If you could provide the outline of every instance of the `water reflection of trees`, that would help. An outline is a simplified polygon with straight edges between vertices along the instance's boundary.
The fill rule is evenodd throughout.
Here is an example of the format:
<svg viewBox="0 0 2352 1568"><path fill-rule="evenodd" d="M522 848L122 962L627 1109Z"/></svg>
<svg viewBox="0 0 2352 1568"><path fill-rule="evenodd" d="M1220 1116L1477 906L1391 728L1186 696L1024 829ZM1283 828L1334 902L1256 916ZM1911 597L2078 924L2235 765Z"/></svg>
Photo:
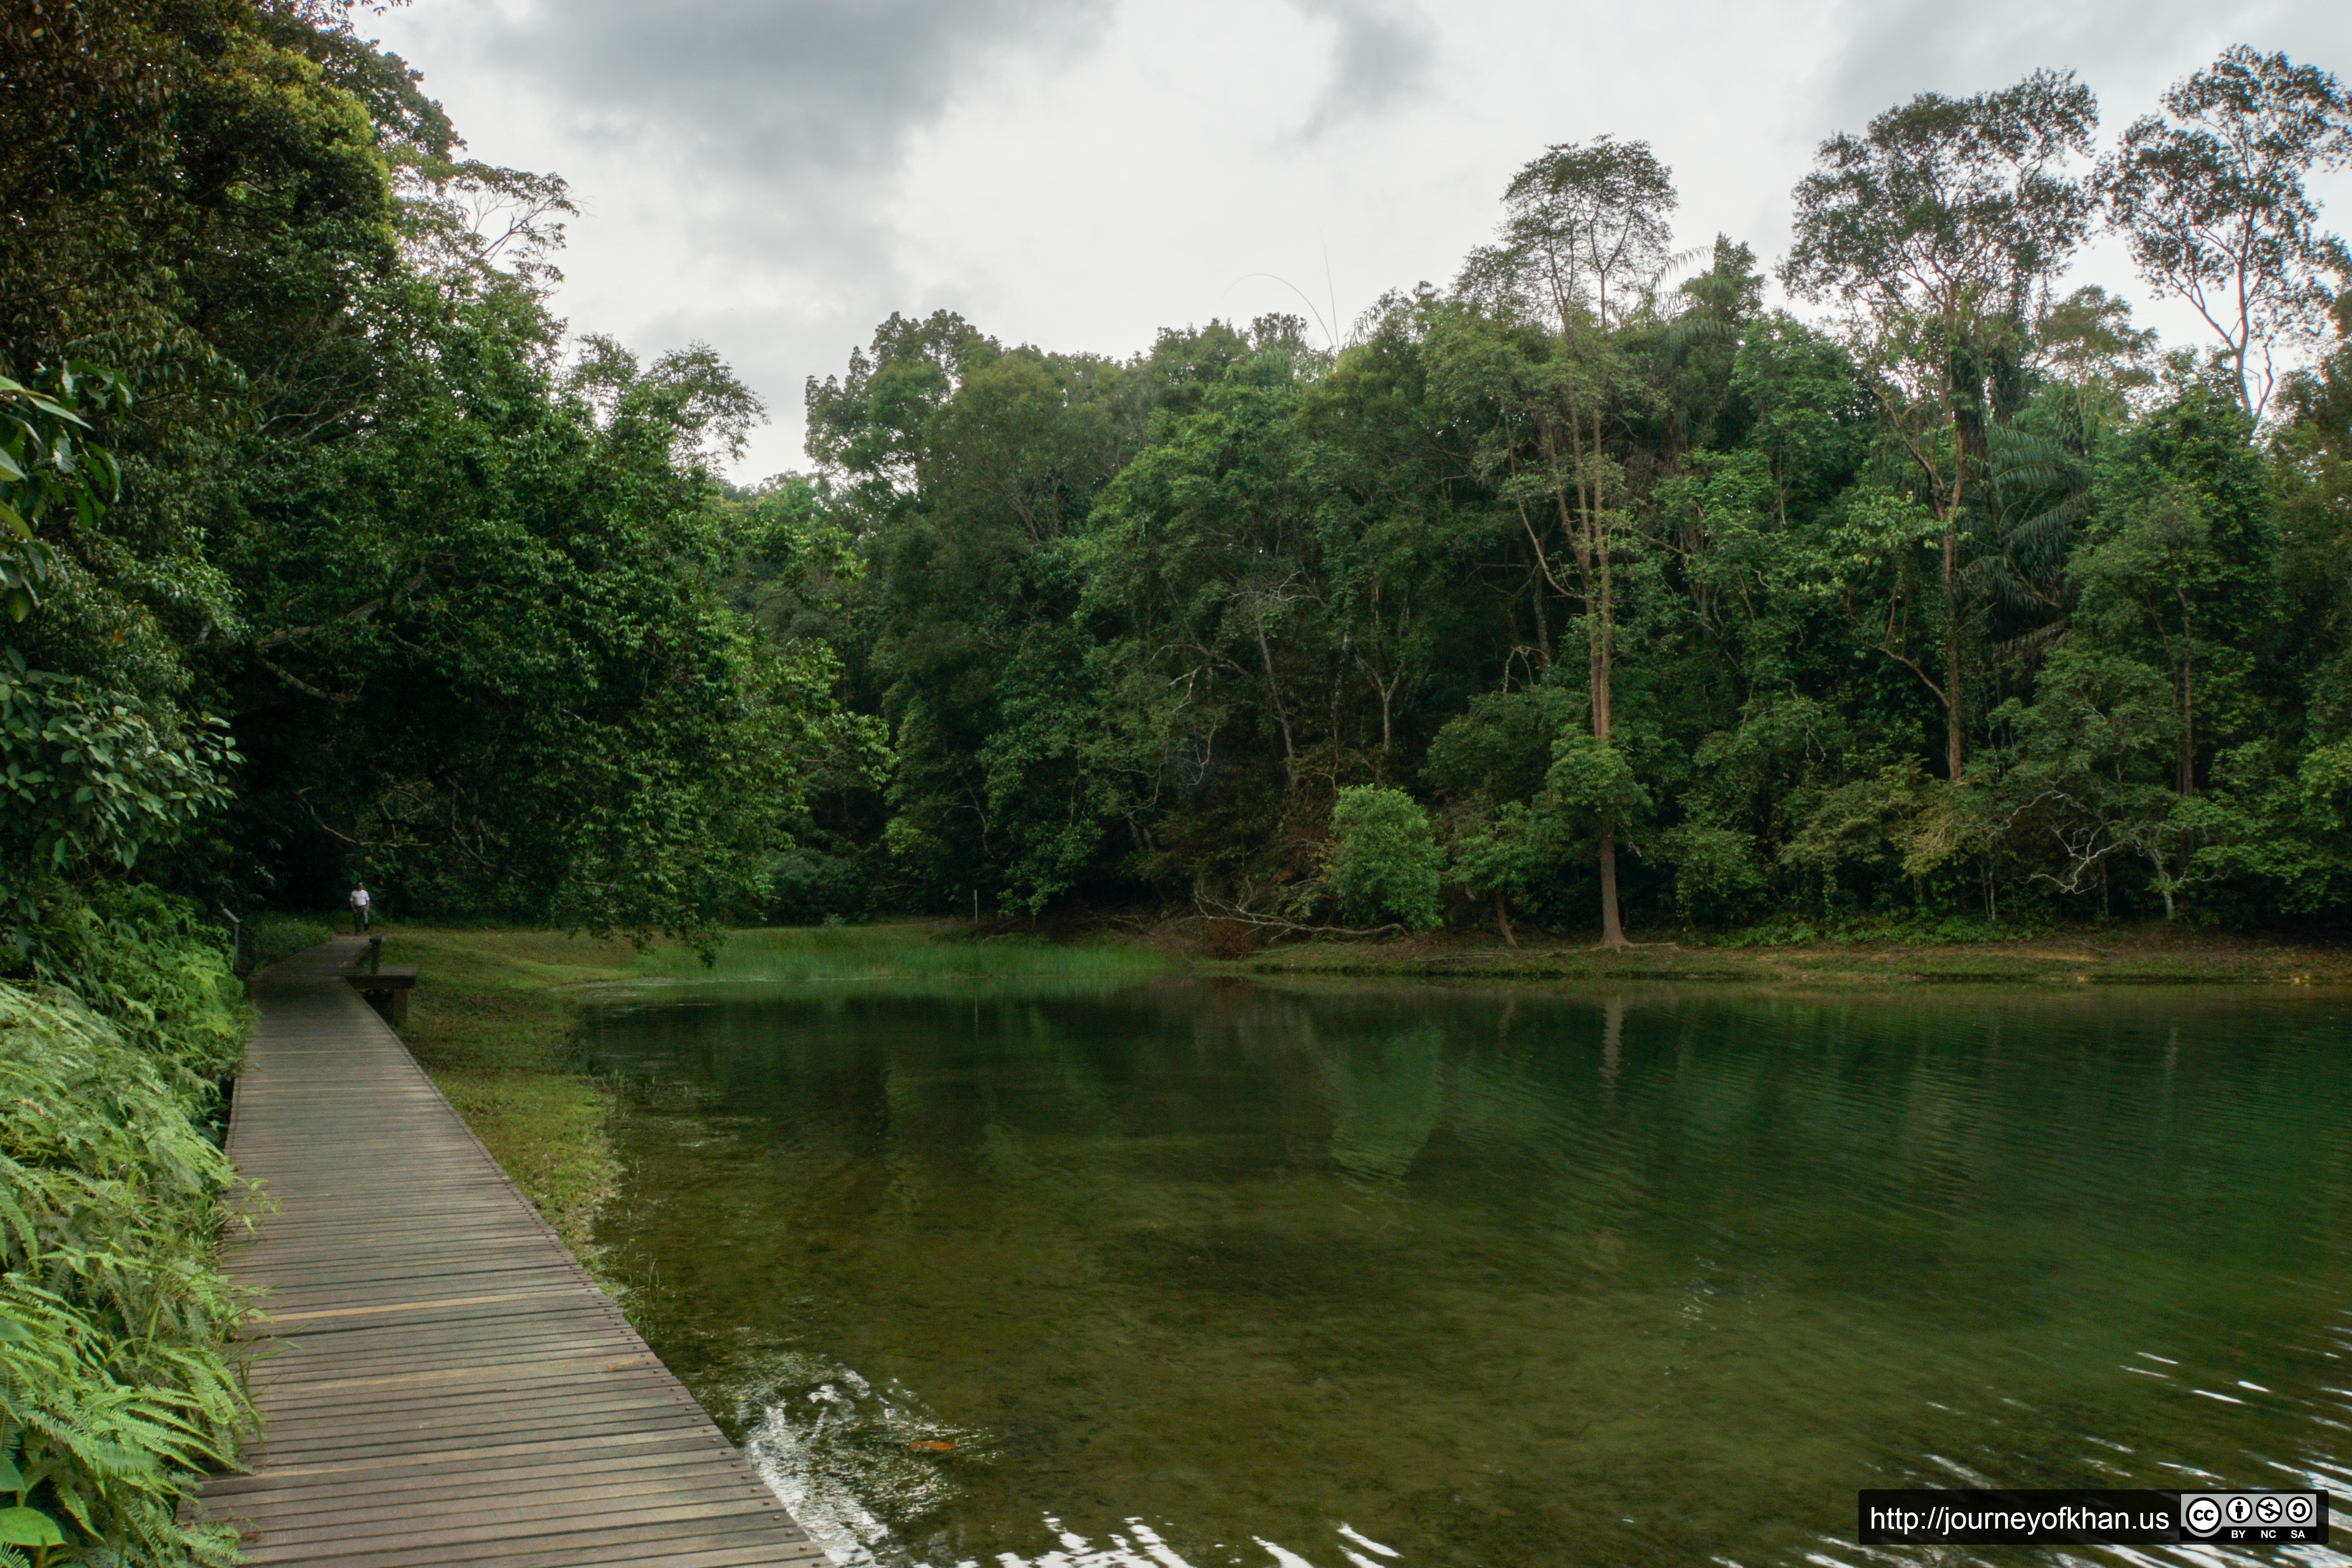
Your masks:
<svg viewBox="0 0 2352 1568"><path fill-rule="evenodd" d="M1444 1105L1444 1031L1435 1024L1426 1024L1374 1040L1335 1046L1325 1058L1334 1122L1328 1143L1331 1161L1349 1176L1368 1183L1402 1181L1437 1125Z"/></svg>
<svg viewBox="0 0 2352 1568"><path fill-rule="evenodd" d="M2051 1483L2085 1484L2074 1434L2191 1458L2178 1432L2114 1390L2125 1337L2154 1323L2225 1326L2240 1346L2290 1343L2315 1304L2276 1280L2343 1277L2348 1089L2324 1017L2172 995L2084 1004L1936 991L1888 998L1299 988L1162 983L1107 997L847 998L640 1016L596 1042L607 1063L653 1085L622 1121L642 1240L677 1306L660 1349L750 1388L793 1346L813 1345L881 1384L894 1374L1019 1461L1001 1482L974 1466L963 1510L1061 1476L1119 1495L1129 1468L1153 1466L1152 1494L1203 1525L1300 1442L1318 1473L1428 1476L1452 1498L1507 1474L1546 1484L1478 1505L1550 1521L1564 1495L1644 1468L1705 1481L1819 1488L1825 1474L1990 1444ZM2042 1417L1957 1432L1939 1406L2007 1366ZM1252 1433L1247 1465L1186 1434Z"/></svg>
<svg viewBox="0 0 2352 1568"><path fill-rule="evenodd" d="M1165 982L1108 996L1046 998L866 997L639 1015L627 1028L629 1053L703 1087L697 1116L727 1120L804 1168L880 1158L888 1201L904 1210L953 1190L956 1202L1089 1208L1111 1194L1150 1210L1185 1207L1168 1192L1278 1169L1371 1184L1410 1182L1502 1222L1532 1193L1553 1227L1682 1244L1696 1229L1765 1222L1805 1241L1782 1259L1801 1276L1810 1257L1836 1272L1851 1248L1871 1246L1903 1268L1999 1252L2015 1268L2063 1267L2072 1233L2195 1226L2200 1189L2278 1185L2309 1161L2270 1112L2344 1079L2236 1010L2173 998L2090 1006L1945 992L1901 998L1799 998L1665 993L1588 998L1374 990L1333 993ZM2259 1231L2289 1247L2318 1218L2291 1203L2266 1205ZM2013 1224L2025 1212L2051 1240L2045 1258L2018 1249ZM2149 1200L2173 1190L2187 1216L2158 1219Z"/></svg>

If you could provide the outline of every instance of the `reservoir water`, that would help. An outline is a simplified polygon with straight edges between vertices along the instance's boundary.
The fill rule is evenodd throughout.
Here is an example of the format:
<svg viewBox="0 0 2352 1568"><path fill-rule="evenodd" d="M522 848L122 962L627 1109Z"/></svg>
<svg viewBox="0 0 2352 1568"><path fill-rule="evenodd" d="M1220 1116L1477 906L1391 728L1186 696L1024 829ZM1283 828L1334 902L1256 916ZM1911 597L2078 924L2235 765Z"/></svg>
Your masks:
<svg viewBox="0 0 2352 1568"><path fill-rule="evenodd" d="M1170 978L1119 985L688 987L593 1015L591 1057L625 1086L616 1131L627 1174L600 1236L646 1335L841 1561L1020 1568L1432 1568L1467 1565L2224 1561L2156 1549L1912 1554L1852 1546L1858 1488L2326 1486L2352 1511L2352 999L2308 993L1918 988L1864 995L1370 986L1317 988ZM2346 1564L2340 1543L2295 1560Z"/></svg>

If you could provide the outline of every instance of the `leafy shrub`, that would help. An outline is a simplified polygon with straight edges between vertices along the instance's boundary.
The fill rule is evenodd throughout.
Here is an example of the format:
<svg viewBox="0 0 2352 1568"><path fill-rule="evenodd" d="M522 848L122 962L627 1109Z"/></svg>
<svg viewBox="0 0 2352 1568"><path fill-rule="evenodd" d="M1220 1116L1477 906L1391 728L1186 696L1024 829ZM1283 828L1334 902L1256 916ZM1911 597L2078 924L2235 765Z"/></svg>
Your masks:
<svg viewBox="0 0 2352 1568"><path fill-rule="evenodd" d="M20 652L0 649L0 918L21 953L39 922L39 890L44 879L94 870L131 869L144 848L176 842L203 815L229 798L223 773L238 760L218 721L188 720L82 679L28 668Z"/></svg>
<svg viewBox="0 0 2352 1568"><path fill-rule="evenodd" d="M221 1053L206 1014L181 1005L200 981L219 998L229 980L218 953L203 946L184 950L164 974L120 1005L161 1049L142 1048L124 1029L61 992L0 984L0 1096L12 1109L0 1126L0 1492L58 1524L67 1550L50 1562L142 1563L234 1562L234 1531L181 1524L175 1510L205 1468L228 1464L251 1415L224 1348L245 1301L216 1270L214 1242L219 1198L233 1179L226 1159L195 1125Z"/></svg>
<svg viewBox="0 0 2352 1568"><path fill-rule="evenodd" d="M827 917L861 918L871 909L872 893L865 869L857 861L796 847L772 858L765 871L769 894L764 914L771 922L785 925L818 924Z"/></svg>
<svg viewBox="0 0 2352 1568"><path fill-rule="evenodd" d="M1951 945L2020 942L2046 932L2050 925L2045 911L2028 909L2023 919L2004 915L2002 922L1990 922L1979 914L1921 910L1906 913L1847 913L1816 916L1780 912L1733 931L1717 933L1696 939L1712 947L1735 948L1823 943L1835 945L1854 944Z"/></svg>
<svg viewBox="0 0 2352 1568"><path fill-rule="evenodd" d="M271 914L255 917L245 923L242 937L245 961L250 970L259 970L336 935L336 929L322 920L312 916Z"/></svg>
<svg viewBox="0 0 2352 1568"><path fill-rule="evenodd" d="M1559 870L1571 847L1570 830L1559 813L1543 808L1549 803L1539 799L1535 805L1511 800L1489 812L1474 808L1455 813L1453 879L1472 895L1525 906L1543 902L1558 885Z"/></svg>
<svg viewBox="0 0 2352 1568"><path fill-rule="evenodd" d="M1769 887L1757 860L1753 836L1723 825L1694 819L1661 836L1667 858L1674 867L1676 911L1686 921L1706 917L1737 917Z"/></svg>
<svg viewBox="0 0 2352 1568"><path fill-rule="evenodd" d="M1327 872L1344 917L1366 921L1396 921L1414 930L1432 930L1440 922L1439 892L1442 855L1424 809L1401 790L1368 784L1340 789L1334 801L1331 841L1327 850Z"/></svg>
<svg viewBox="0 0 2352 1568"><path fill-rule="evenodd" d="M98 884L75 889L51 879L37 888L32 900L39 918L23 963L0 976L69 992L174 1077L175 1086L189 1095L191 1113L203 1110L242 1054L244 1003L228 968L226 932L199 918L194 903L145 887Z"/></svg>

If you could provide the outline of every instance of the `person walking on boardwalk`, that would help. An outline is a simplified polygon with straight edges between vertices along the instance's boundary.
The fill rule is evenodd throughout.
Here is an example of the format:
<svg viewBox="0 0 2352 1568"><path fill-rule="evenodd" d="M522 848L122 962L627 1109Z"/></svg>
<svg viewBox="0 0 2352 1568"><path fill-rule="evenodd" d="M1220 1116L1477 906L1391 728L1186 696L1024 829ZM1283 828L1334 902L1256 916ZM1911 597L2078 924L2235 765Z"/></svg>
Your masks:
<svg viewBox="0 0 2352 1568"><path fill-rule="evenodd" d="M349 901L355 935L364 935L370 923L371 896L362 880L355 884L349 897Z"/></svg>

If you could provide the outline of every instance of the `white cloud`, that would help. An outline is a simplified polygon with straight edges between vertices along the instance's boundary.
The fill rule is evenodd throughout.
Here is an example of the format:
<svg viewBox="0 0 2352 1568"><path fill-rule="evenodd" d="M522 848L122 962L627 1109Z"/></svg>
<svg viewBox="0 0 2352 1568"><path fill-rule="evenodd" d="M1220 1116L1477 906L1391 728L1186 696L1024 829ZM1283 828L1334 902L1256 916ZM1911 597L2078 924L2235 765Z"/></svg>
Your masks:
<svg viewBox="0 0 2352 1568"><path fill-rule="evenodd" d="M1785 246L1788 194L1820 140L1922 89L1975 92L2043 66L2074 68L2100 93L2110 130L2148 108L2163 87L2241 40L2352 73L2352 10L2303 4L2190 7L2185 0L1992 0L1961 12L1916 0L1675 0L1648 5L1499 0L1471 7L1375 0L689 0L653 7L630 0L422 0L381 20L386 41L418 65L480 157L565 174L582 199L559 306L578 329L609 331L646 353L708 338L768 397L776 416L744 467L752 475L799 465L801 382L835 372L889 310L960 310L1000 338L1125 354L1148 345L1156 328L1315 305L1349 319L1386 289L1449 279L1466 247L1486 237L1509 174L1546 144L1610 132L1651 142L1677 174L1685 244L1727 230L1769 260ZM2129 272L2106 252L2086 261L2085 279L2129 288Z"/></svg>

